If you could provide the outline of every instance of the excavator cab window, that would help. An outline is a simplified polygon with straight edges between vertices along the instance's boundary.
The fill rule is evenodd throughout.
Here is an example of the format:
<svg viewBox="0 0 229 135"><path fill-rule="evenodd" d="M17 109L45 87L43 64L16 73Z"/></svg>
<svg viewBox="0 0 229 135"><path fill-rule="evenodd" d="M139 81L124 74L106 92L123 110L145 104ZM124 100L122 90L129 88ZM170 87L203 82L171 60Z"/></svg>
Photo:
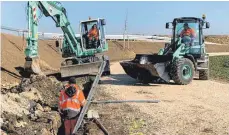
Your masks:
<svg viewBox="0 0 229 135"><path fill-rule="evenodd" d="M81 25L81 30L82 40L82 44L85 49L95 49L100 45L99 34L100 34L99 31L99 25L97 20L93 20L95 21L90 21L82 22Z"/></svg>
<svg viewBox="0 0 229 135"><path fill-rule="evenodd" d="M96 20L90 20L82 22L81 23L80 27L81 35L81 43L85 50L86 49L90 49L105 48L106 41L105 36L105 27L104 27L106 24L105 19L98 19Z"/></svg>

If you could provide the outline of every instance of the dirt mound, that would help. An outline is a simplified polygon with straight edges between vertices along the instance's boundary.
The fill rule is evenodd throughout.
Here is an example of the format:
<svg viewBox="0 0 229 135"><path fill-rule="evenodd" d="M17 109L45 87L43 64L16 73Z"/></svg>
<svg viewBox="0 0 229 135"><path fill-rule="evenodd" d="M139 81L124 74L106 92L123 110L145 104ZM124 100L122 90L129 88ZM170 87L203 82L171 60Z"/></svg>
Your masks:
<svg viewBox="0 0 229 135"><path fill-rule="evenodd" d="M219 35L217 36L211 35L213 36L205 36L205 39L206 41L216 43L225 44L229 45L229 36L228 35L224 35L220 36Z"/></svg>
<svg viewBox="0 0 229 135"><path fill-rule="evenodd" d="M57 113L58 108L58 104L59 92L65 84L66 80L57 81L56 77L50 76L48 77L40 75L32 75L30 78L22 79L22 82L20 84L16 83L10 84L11 83L6 84L2 84L1 90L2 98L1 97L2 108L1 112L2 116L2 125L1 129L9 134L15 135L19 134L28 135L32 135L36 134L43 135L54 135L61 134L62 130L60 129L62 128L61 123L61 119L58 112ZM93 76L88 76L86 77L81 77L77 78L77 84L81 87L84 92L86 97L91 87Z"/></svg>
<svg viewBox="0 0 229 135"><path fill-rule="evenodd" d="M108 56L110 57L108 58L112 61L122 60L129 59L133 58L135 55L134 51L132 50L130 50L123 48L123 43L121 42L113 41L109 41L108 44L109 48L107 52L103 53Z"/></svg>
<svg viewBox="0 0 229 135"><path fill-rule="evenodd" d="M164 47L164 43L155 43L151 42L135 41L130 41L129 44L129 49L127 44L126 42L126 46L124 49L124 42L122 41L108 41L109 49L105 54L109 56L109 58L113 61L118 60L122 60L131 59L135 57L135 54L143 53L145 54L149 54L156 53L160 50L159 49Z"/></svg>
<svg viewBox="0 0 229 135"><path fill-rule="evenodd" d="M2 83L9 82L20 82L21 76L18 70L22 67L24 67L25 59L24 51L26 44L25 38L23 42L23 37L16 36L7 34L1 33L1 79ZM57 69L60 67L61 59L62 59L60 54L54 49L55 43L54 41L48 41L40 40L38 41L39 47L38 46L39 52L39 56L41 60L41 64L44 65L43 68L47 69L47 67L52 67L53 69Z"/></svg>
<svg viewBox="0 0 229 135"><path fill-rule="evenodd" d="M45 135L56 135L61 124L61 119L57 111L58 99L59 95L59 91L62 87L62 84L53 77L37 76L32 76L28 79L24 79L20 85L10 85L12 86L6 85L1 90L2 96L1 100L2 106L1 114L2 113L3 124L1 129L9 134L20 134L32 135L36 134Z"/></svg>
<svg viewBox="0 0 229 135"><path fill-rule="evenodd" d="M31 76L31 78L30 79L26 79L22 80L22 84L19 86L19 90L26 91L27 91L32 88L34 88L38 90L41 94L42 98L42 103L51 107L57 107L58 103L58 100L59 92L63 87L62 83L58 81L53 77L37 76Z"/></svg>
<svg viewBox="0 0 229 135"><path fill-rule="evenodd" d="M122 47L123 47L124 43L123 41L108 41L109 49L106 53L110 58L112 60L121 60L129 58L134 58L135 56L134 54L147 54L158 53L158 52L160 48L164 48L165 43L161 42L154 42L136 41L130 41L129 44L129 49L124 50ZM208 53L215 52L229 52L229 46L225 45L213 45L207 44L206 46L206 50ZM128 54L128 50L129 51L133 52L133 54L132 55ZM118 43L113 43L116 42ZM124 54L126 55L121 55Z"/></svg>
<svg viewBox="0 0 229 135"><path fill-rule="evenodd" d="M39 61L39 65L42 71L45 72L59 71L60 70L52 67L44 61L40 59Z"/></svg>
<svg viewBox="0 0 229 135"><path fill-rule="evenodd" d="M207 53L212 53L215 52L213 53L222 52L229 52L229 46L227 45L208 45L207 43L206 48Z"/></svg>

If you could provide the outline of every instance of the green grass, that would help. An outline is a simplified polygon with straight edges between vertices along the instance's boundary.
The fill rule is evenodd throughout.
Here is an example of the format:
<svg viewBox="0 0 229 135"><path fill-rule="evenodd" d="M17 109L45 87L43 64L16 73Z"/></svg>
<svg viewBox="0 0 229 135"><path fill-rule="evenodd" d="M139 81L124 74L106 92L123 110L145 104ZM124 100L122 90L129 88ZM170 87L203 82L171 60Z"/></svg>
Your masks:
<svg viewBox="0 0 229 135"><path fill-rule="evenodd" d="M229 56L212 56L214 57L210 57L210 78L213 79L223 81L229 82Z"/></svg>

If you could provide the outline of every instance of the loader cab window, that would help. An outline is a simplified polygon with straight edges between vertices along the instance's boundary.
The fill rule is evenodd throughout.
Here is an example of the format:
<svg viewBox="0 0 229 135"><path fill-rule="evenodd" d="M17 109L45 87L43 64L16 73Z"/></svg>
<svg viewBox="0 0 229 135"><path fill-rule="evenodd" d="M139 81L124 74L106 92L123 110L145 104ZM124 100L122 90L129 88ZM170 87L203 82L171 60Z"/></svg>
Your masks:
<svg viewBox="0 0 229 135"><path fill-rule="evenodd" d="M190 44L195 46L196 45L200 45L200 37L199 39L200 35L199 28L199 23L191 22L183 22L181 23L177 23L175 28L175 32L174 34L176 35L174 35L176 39L175 39L177 42L177 38L180 37L181 37L181 42L186 44Z"/></svg>
<svg viewBox="0 0 229 135"><path fill-rule="evenodd" d="M99 37L99 25L96 19L95 21L91 21L83 22L81 24L81 31L82 39L82 43L85 49L94 49L98 48L99 44L100 46Z"/></svg>

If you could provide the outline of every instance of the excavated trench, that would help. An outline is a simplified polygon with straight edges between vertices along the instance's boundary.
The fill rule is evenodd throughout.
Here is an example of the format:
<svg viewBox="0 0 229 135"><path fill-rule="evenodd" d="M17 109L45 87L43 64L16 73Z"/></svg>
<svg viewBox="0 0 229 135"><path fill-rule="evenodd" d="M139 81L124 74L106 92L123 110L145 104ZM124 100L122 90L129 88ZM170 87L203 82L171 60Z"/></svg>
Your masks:
<svg viewBox="0 0 229 135"><path fill-rule="evenodd" d="M12 86L6 85L8 86L2 86L1 91L2 96L1 100L2 104L1 126L1 130L9 135L59 135L63 134L63 127L60 116L57 110L58 108L58 104L59 92L63 87L67 80L68 79L62 80L58 80L58 77L50 76L34 76L34 75L29 78L23 79L20 84ZM77 83L81 88L84 91L86 98L90 90L93 81L92 77L77 77ZM82 134L85 134L86 128L82 132Z"/></svg>

